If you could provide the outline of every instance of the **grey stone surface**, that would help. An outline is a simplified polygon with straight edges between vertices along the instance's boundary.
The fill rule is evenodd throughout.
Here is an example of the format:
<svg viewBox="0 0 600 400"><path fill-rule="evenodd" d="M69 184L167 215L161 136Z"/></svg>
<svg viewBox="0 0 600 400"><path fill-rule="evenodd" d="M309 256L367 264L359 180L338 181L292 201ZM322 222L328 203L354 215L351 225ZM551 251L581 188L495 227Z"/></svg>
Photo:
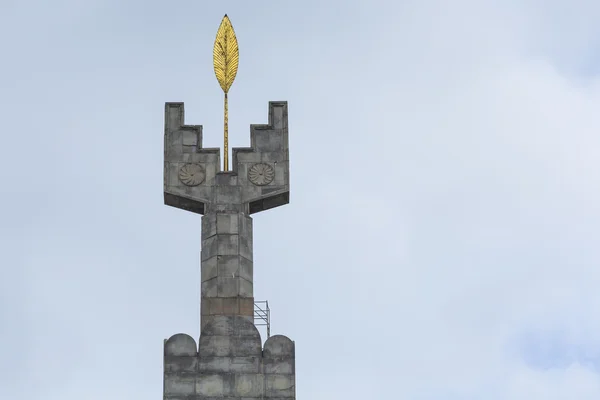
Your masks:
<svg viewBox="0 0 600 400"><path fill-rule="evenodd" d="M195 340L191 336L184 334L179 334L172 336L169 340L165 341L165 355L174 356L191 356L195 355L197 351L196 346Z"/></svg>
<svg viewBox="0 0 600 400"><path fill-rule="evenodd" d="M202 215L201 250L201 335L198 344L189 335L177 334L164 342L164 400L224 400L295 399L295 364L294 343L285 336L273 336L266 341L263 349L260 335L254 324L252 214L289 203L289 163L287 102L269 102L269 123L265 125L250 125L250 148L232 148L232 171L222 172L220 162L220 148L205 149L202 145L202 125L184 125L184 103L167 103L165 107L164 194L165 204Z"/></svg>
<svg viewBox="0 0 600 400"><path fill-rule="evenodd" d="M165 204L200 214L207 214L211 211L236 211L251 214L284 204L289 203L289 162L287 102L269 102L269 123L265 125L251 125L250 130L251 146L246 148L232 148L232 171L221 172L220 148L202 148L202 125L184 125L184 103L166 103L165 112L164 190ZM275 177L272 183L263 187L254 186L248 179L248 168L257 163L267 163L275 170ZM199 164L207 173L203 183L197 186L189 187L180 182L178 176L179 169L185 164Z"/></svg>
<svg viewBox="0 0 600 400"><path fill-rule="evenodd" d="M226 316L220 315L213 318L204 328L201 334L197 351L194 340L186 335L175 335L165 342L164 383L164 399L170 400L189 399L201 400L216 399L244 400L253 399L295 399L295 356L294 343L288 338L281 335L273 336L266 341L263 350L260 335L253 323L238 316Z"/></svg>
<svg viewBox="0 0 600 400"><path fill-rule="evenodd" d="M289 199L289 162L287 112L287 102L269 102L269 123L265 125L251 125L250 148L232 148L232 171L222 173L220 162L220 149L206 149L202 147L202 125L185 125L183 103L167 103L165 109L164 200L167 205L202 214L201 300L238 297L253 298L253 284L252 223L251 214L288 203ZM255 185L248 179L248 169L258 163L266 163L274 172L272 181L265 185ZM188 164L198 164L205 175L200 184L193 186L187 185L180 181L179 169ZM228 308L222 307L222 313L236 313L251 318L253 310L248 316L248 307ZM202 326L210 315L216 315L216 305L202 307Z"/></svg>

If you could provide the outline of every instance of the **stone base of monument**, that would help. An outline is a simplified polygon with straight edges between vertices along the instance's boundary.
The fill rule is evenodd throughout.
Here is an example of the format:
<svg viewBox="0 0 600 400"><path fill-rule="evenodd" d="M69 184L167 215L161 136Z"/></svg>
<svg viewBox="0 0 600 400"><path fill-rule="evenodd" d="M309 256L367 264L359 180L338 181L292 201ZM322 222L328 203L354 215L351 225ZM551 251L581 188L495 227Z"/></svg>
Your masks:
<svg viewBox="0 0 600 400"><path fill-rule="evenodd" d="M277 335L270 337L263 346L259 332L254 324L242 316L215 316L203 327L198 346L193 338L185 334L177 334L164 342L164 400L235 400L257 400L262 399L285 400L295 399L295 343L285 336Z"/></svg>

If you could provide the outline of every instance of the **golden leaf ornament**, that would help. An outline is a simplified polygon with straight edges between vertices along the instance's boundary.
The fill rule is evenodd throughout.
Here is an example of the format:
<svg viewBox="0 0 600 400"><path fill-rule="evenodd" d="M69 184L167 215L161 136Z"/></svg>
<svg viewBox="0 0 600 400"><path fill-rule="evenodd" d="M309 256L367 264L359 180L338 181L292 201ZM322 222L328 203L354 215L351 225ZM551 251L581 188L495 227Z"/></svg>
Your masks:
<svg viewBox="0 0 600 400"><path fill-rule="evenodd" d="M237 39L231 22L227 15L225 15L218 29L213 50L213 60L215 75L223 91L227 94L236 76L239 62L239 52Z"/></svg>

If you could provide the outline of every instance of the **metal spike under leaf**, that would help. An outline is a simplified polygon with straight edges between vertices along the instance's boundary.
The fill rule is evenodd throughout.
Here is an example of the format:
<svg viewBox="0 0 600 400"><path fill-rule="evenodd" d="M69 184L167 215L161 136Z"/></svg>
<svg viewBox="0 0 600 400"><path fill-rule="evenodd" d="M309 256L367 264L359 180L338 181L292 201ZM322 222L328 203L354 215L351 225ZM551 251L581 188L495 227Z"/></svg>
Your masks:
<svg viewBox="0 0 600 400"><path fill-rule="evenodd" d="M227 94L236 76L239 62L239 52L237 40L233 27L227 15L225 15L218 29L213 51L213 60L215 75L225 95L224 102L224 171L228 171L228 103Z"/></svg>

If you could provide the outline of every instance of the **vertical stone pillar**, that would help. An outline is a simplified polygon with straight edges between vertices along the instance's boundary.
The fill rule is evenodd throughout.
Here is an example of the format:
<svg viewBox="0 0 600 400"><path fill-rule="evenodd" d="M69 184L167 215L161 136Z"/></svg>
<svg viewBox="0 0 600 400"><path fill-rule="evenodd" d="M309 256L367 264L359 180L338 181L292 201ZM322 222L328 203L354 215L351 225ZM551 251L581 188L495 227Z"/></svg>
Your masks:
<svg viewBox="0 0 600 400"><path fill-rule="evenodd" d="M164 400L295 400L295 344L288 338L279 334L268 338L263 344L259 333L253 322L254 300L253 295L252 214L287 204L289 200L289 162L286 102L269 102L269 123L265 125L251 125L250 148L232 148L233 172L220 172L219 149L202 148L202 125L184 125L184 103L167 103L165 107L165 141L164 196L165 204L202 215L201 286L201 334L198 342L186 334L176 334L164 342Z"/></svg>
<svg viewBox="0 0 600 400"><path fill-rule="evenodd" d="M253 285L252 236L252 218L242 212L210 212L202 217L201 285L201 330L215 316L223 315L228 316L242 316L252 323L254 307Z"/></svg>

